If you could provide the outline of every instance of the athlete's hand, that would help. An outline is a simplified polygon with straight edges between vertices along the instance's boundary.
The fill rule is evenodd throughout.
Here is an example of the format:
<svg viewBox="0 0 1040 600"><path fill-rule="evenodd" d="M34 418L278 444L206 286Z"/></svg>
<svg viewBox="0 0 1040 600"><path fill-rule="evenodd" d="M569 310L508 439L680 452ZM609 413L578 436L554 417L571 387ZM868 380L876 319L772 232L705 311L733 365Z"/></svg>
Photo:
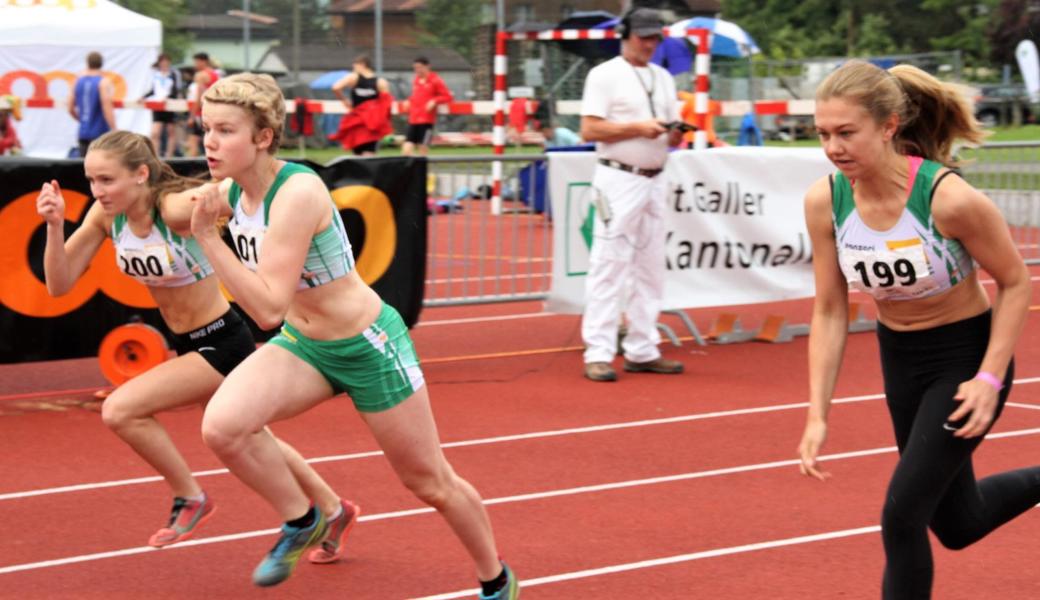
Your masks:
<svg viewBox="0 0 1040 600"><path fill-rule="evenodd" d="M218 183L208 183L192 190L191 200L194 204L191 216L190 228L193 236L200 240L209 236L218 236L217 220L221 212L222 201Z"/></svg>
<svg viewBox="0 0 1040 600"><path fill-rule="evenodd" d="M966 418L966 422L953 433L954 437L971 438L984 434L992 423L998 400L998 391L991 385L983 380L973 379L960 384L953 399L962 403L948 418L943 428L952 429L958 421Z"/></svg>
<svg viewBox="0 0 1040 600"><path fill-rule="evenodd" d="M801 461L800 470L803 475L810 476L822 481L830 477L830 473L822 470L817 458L827 436L827 425L824 421L812 420L807 423L802 439L798 447L798 451Z"/></svg>
<svg viewBox="0 0 1040 600"><path fill-rule="evenodd" d="M52 180L51 182L45 183L42 186L36 202L37 213L42 217L48 225L55 226L59 226L63 224L65 216L65 202L61 192L60 186L57 180Z"/></svg>

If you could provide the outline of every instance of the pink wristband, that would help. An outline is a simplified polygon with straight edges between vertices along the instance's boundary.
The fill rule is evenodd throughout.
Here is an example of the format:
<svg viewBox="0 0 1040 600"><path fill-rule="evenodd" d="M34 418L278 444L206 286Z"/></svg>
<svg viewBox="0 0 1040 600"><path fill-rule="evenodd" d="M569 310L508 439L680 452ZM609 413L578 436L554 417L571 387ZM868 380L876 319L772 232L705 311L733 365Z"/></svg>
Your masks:
<svg viewBox="0 0 1040 600"><path fill-rule="evenodd" d="M1001 380L993 374L985 371L980 371L975 375L974 379L983 381L987 383L999 392L1003 388L1003 384Z"/></svg>

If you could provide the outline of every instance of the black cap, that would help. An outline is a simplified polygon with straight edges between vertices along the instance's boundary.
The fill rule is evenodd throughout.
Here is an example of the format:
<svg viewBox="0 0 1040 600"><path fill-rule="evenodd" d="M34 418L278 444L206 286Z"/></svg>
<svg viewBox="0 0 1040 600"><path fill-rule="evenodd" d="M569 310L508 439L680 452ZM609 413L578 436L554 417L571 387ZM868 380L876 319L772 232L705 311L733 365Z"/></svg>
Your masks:
<svg viewBox="0 0 1040 600"><path fill-rule="evenodd" d="M664 24L658 11L650 8L641 7L634 10L630 15L628 19L629 27L629 34L639 37L646 37L654 35L661 36Z"/></svg>

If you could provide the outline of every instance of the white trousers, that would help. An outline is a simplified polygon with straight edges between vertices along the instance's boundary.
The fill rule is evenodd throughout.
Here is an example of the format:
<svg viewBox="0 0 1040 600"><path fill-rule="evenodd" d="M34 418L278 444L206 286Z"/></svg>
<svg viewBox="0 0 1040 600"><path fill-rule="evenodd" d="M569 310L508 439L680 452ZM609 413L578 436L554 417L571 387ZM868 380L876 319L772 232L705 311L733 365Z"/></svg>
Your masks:
<svg viewBox="0 0 1040 600"><path fill-rule="evenodd" d="M648 362L660 357L660 335L656 327L662 301L666 268L665 256L664 219L666 184L663 176L650 178L597 164L592 184L604 202L609 204L610 220L605 222L598 209L586 283L585 308L582 323L582 334L585 345L584 359L586 363L612 361L617 351L618 329L623 308L628 319L628 331L622 343L625 358L634 362Z"/></svg>

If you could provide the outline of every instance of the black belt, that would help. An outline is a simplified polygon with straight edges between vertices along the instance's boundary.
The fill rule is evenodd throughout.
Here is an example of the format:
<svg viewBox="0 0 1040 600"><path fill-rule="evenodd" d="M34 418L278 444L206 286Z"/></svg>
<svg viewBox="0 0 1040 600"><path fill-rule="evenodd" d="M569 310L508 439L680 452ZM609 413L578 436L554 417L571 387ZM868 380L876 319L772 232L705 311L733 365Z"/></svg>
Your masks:
<svg viewBox="0 0 1040 600"><path fill-rule="evenodd" d="M661 173L664 169L648 169L637 167L609 159L600 158L598 161L600 164L627 172L651 178L656 176Z"/></svg>

